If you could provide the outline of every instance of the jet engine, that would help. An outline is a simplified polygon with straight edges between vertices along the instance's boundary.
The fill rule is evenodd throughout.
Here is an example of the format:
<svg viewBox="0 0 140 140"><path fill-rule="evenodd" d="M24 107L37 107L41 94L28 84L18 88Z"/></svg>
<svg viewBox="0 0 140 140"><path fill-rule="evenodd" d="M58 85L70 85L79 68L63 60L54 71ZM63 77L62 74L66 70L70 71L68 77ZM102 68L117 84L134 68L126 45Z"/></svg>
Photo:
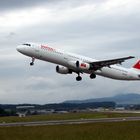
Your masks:
<svg viewBox="0 0 140 140"><path fill-rule="evenodd" d="M73 68L78 68L80 70L90 70L92 68L90 64L85 62L79 61L72 61L68 62L70 66L75 67Z"/></svg>
<svg viewBox="0 0 140 140"><path fill-rule="evenodd" d="M62 66L58 66L57 64L56 68L56 72L62 74L71 74L73 72L71 70L66 67Z"/></svg>

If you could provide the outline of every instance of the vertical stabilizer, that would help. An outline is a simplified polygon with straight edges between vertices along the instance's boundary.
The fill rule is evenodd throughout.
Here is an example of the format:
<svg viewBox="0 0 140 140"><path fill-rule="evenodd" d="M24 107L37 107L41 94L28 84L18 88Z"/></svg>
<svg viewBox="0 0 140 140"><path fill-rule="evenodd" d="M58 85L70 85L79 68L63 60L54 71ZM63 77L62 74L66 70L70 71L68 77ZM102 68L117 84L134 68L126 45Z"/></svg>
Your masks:
<svg viewBox="0 0 140 140"><path fill-rule="evenodd" d="M135 69L140 70L140 60L132 67Z"/></svg>

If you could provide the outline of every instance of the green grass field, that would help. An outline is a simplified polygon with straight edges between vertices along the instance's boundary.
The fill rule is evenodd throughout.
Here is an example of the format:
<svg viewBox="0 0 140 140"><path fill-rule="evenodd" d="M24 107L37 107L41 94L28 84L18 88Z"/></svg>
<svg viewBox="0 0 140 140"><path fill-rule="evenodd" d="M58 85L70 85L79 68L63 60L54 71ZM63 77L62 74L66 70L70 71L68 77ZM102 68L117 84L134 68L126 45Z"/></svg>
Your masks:
<svg viewBox="0 0 140 140"><path fill-rule="evenodd" d="M82 124L70 125L64 125L46 126L34 126L14 127L0 127L0 140L140 140L140 121L135 121L133 122L121 122L101 123Z"/></svg>
<svg viewBox="0 0 140 140"><path fill-rule="evenodd" d="M6 122L22 122L37 121L53 120L61 120L76 119L84 119L99 118L105 118L120 117L140 116L140 114L130 113L94 113L90 112L92 113L86 112L88 113L74 113L60 114L56 114L40 115L28 116L24 118L20 118L16 116L17 117L0 117L0 123L4 122L8 123Z"/></svg>
<svg viewBox="0 0 140 140"><path fill-rule="evenodd" d="M140 121L134 121L130 122L120 122L100 123L82 124L68 125L64 125L44 126L32 126L12 127L0 127L0 140L95 140L140 140ZM128 113L70 113L66 114L54 114L46 115L28 116L24 118L14 117L0 117L0 122L23 122L34 121L55 120L80 119L101 118L126 117L135 116L140 116L140 114Z"/></svg>

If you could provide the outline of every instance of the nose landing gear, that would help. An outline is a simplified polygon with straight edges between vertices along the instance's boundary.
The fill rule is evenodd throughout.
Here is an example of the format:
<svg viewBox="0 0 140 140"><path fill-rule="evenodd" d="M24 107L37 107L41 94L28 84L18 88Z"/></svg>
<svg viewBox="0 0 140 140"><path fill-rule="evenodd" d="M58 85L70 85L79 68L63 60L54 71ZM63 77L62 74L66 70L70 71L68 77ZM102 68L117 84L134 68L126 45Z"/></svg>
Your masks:
<svg viewBox="0 0 140 140"><path fill-rule="evenodd" d="M34 64L35 59L36 58L32 57L32 62L31 60L30 66L33 66Z"/></svg>

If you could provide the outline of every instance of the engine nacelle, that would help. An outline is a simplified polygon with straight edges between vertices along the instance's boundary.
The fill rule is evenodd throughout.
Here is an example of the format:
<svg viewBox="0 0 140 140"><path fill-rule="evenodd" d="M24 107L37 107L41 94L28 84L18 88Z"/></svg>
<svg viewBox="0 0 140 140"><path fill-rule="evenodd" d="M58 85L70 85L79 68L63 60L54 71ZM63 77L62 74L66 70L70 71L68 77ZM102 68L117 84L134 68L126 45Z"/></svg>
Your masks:
<svg viewBox="0 0 140 140"><path fill-rule="evenodd" d="M83 62L78 61L77 60L76 65L79 69L85 70L89 70L91 66L90 65L90 64Z"/></svg>
<svg viewBox="0 0 140 140"><path fill-rule="evenodd" d="M62 66L56 66L56 72L62 74L71 74L73 72L71 70L66 67Z"/></svg>
<svg viewBox="0 0 140 140"><path fill-rule="evenodd" d="M72 61L68 62L70 66L71 66L80 70L90 70L91 69L91 65L85 62L79 61Z"/></svg>

